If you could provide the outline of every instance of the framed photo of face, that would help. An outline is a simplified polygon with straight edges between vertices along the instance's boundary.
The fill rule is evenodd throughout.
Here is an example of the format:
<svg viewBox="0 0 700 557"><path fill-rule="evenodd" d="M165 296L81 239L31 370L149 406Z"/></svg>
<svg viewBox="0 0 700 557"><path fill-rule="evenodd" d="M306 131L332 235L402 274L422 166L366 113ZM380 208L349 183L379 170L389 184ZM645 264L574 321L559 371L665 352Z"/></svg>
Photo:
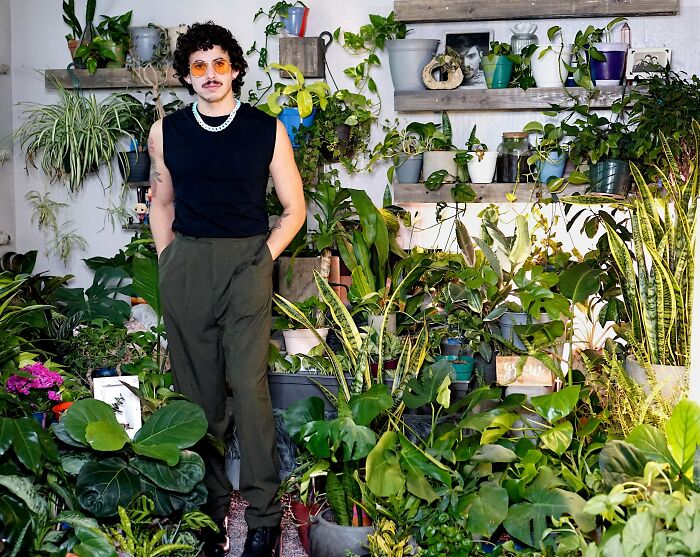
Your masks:
<svg viewBox="0 0 700 557"><path fill-rule="evenodd" d="M453 49L462 56L465 69L465 76L460 86L465 87L486 88L486 83L482 66L481 61L482 56L488 52L491 40L493 42L494 30L479 30L477 31L446 31L444 35L443 41L445 48L449 47Z"/></svg>
<svg viewBox="0 0 700 557"><path fill-rule="evenodd" d="M647 79L654 73L658 73L671 62L671 48L657 47L655 48L629 48L627 56L626 79Z"/></svg>

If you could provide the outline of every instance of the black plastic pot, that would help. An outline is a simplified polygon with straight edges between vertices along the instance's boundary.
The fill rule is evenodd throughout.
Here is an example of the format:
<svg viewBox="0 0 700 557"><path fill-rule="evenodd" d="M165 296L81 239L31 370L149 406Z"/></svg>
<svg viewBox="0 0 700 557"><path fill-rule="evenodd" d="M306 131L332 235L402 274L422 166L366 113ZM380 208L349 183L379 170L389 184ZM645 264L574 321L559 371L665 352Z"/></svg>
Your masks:
<svg viewBox="0 0 700 557"><path fill-rule="evenodd" d="M622 198L626 197L631 185L632 178L630 168L628 162L614 159L610 159L591 164L589 171L589 178L591 186L590 192L618 198Z"/></svg>
<svg viewBox="0 0 700 557"><path fill-rule="evenodd" d="M130 152L123 152L118 154L118 164L121 175L128 182L145 182L149 180L150 166L150 156L147 152L128 151ZM128 172L126 163L128 159Z"/></svg>

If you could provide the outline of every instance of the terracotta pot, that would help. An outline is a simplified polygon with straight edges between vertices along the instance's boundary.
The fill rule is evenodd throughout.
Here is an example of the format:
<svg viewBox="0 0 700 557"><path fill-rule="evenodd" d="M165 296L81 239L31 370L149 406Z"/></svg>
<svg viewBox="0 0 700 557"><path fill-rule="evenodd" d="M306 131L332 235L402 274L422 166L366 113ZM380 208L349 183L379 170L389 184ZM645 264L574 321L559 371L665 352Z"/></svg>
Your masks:
<svg viewBox="0 0 700 557"><path fill-rule="evenodd" d="M315 516L317 514L321 507L318 503L304 504L302 501L292 500L290 504L291 511L296 522L297 531L302 547L307 554L310 554L310 540L309 536L311 524L311 516Z"/></svg>
<svg viewBox="0 0 700 557"><path fill-rule="evenodd" d="M52 407L52 411L56 422L59 422L62 415L71 405L73 405L74 401L65 401L67 402L62 402Z"/></svg>

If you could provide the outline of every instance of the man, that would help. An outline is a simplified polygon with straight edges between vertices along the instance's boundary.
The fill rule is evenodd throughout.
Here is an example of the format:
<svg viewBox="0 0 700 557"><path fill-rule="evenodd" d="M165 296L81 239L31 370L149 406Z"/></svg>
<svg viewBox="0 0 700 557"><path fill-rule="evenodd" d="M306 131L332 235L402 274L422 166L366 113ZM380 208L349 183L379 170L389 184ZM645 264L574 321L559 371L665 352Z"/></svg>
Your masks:
<svg viewBox="0 0 700 557"><path fill-rule="evenodd" d="M209 422L209 432L222 442L230 432L233 417L241 453L240 491L250 504L246 511L248 530L243 557L279 555L281 509L276 497L279 482L274 421L266 377L270 322L272 261L281 253L302 226L306 212L302 184L283 124L235 98L240 92L247 66L240 46L228 30L209 22L192 25L178 40L174 60L175 73L198 101L154 123L149 135L152 199L150 222L159 258L161 297L176 389L204 408ZM208 442L198 449L206 462L207 510L220 527L220 534L205 541L206 556L224 556L228 550L225 519L229 508L231 487L225 473L223 455ZM264 204L269 173L284 211L268 236L268 218Z"/></svg>

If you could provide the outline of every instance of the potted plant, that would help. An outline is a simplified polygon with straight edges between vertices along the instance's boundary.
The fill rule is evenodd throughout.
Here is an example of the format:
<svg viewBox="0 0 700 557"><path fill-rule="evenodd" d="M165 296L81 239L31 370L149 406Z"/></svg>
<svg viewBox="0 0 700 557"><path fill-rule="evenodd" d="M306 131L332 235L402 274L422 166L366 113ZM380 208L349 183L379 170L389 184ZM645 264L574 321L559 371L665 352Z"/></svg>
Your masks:
<svg viewBox="0 0 700 557"><path fill-rule="evenodd" d="M561 123L563 133L571 137L569 157L579 171L582 165L589 164L587 175L578 172L569 177L570 182L588 182L590 192L623 199L630 189L632 180L629 162L633 155L633 143L628 124L596 114L586 105L577 105L574 110L582 117L575 121Z"/></svg>
<svg viewBox="0 0 700 557"><path fill-rule="evenodd" d="M166 30L154 24L150 24L146 26L129 27L129 32L131 39L131 48L130 52L136 65L144 65L153 62L154 58L163 44L169 49L169 42Z"/></svg>
<svg viewBox="0 0 700 557"><path fill-rule="evenodd" d="M537 87L563 87L567 79L573 54L573 46L563 44L563 41L557 45L550 44L561 31L560 27L554 25L547 33L550 45L538 45L531 54L530 61L530 66L533 78Z"/></svg>
<svg viewBox="0 0 700 557"><path fill-rule="evenodd" d="M534 146L534 151L527 161L528 165L535 168L537 172L537 179L539 183L550 185L550 191L557 191L563 182L562 178L568 157L569 144L564 142L566 135L561 126L551 123L544 124L533 120L524 126L523 131L538 135L539 139Z"/></svg>
<svg viewBox="0 0 700 557"><path fill-rule="evenodd" d="M511 58L511 44L494 41L490 43L490 47L486 54L482 57L482 64L486 82L488 89L496 89L507 88L509 85L513 67L513 61Z"/></svg>
<svg viewBox="0 0 700 557"><path fill-rule="evenodd" d="M279 14L280 21L283 25L285 30L290 36L303 37L305 33L306 21L309 9L303 2L298 0L293 3L283 1L275 3L275 7Z"/></svg>
<svg viewBox="0 0 700 557"><path fill-rule="evenodd" d="M105 67L112 68L120 68L124 67L126 59L126 54L129 49L130 41L129 26L132 16L131 10L121 15L112 17L101 14L102 21L97 25L97 32L100 37L105 40L104 47L111 49L115 58L107 63Z"/></svg>
<svg viewBox="0 0 700 557"><path fill-rule="evenodd" d="M457 165L462 168L466 167L470 182L476 184L487 184L493 182L498 155L497 151L489 151L487 145L479 140L476 136L476 125L474 125L466 144L467 149L458 151L455 158Z"/></svg>
<svg viewBox="0 0 700 557"><path fill-rule="evenodd" d="M25 153L26 164L35 166L39 164L42 171L53 181L62 181L71 193L80 190L88 174L97 172L101 164L107 166L109 185L113 178L112 162L116 154L120 137L126 134L125 130L133 125L134 118L129 104L117 94L110 94L100 102L92 95L87 95L79 91L67 90L56 81L56 86L59 98L57 103L48 105L32 104L26 105L20 125L14 130L14 138Z"/></svg>
<svg viewBox="0 0 700 557"><path fill-rule="evenodd" d="M82 26L77 18L75 14L75 0L64 0L62 4L63 8L63 22L70 27L70 33L66 35L67 44L71 55L72 60L75 56L75 52L78 48L83 31Z"/></svg>
<svg viewBox="0 0 700 557"><path fill-rule="evenodd" d="M455 156L457 152L453 145L452 138L452 128L448 113L443 110L440 124L428 123L424 125L422 134L425 138L426 144L426 152L424 153L423 168L423 172L424 182L428 182L433 174L440 171L445 171L444 181L453 182L458 179L458 171Z"/></svg>
<svg viewBox="0 0 700 557"><path fill-rule="evenodd" d="M291 64L283 65L272 63L269 68L287 71L294 83L288 85L276 83L273 90L268 96L266 104L259 107L265 112L279 118L285 126L293 146L297 148L296 134L302 126L309 126L313 121L315 108L325 109L328 102L327 97L330 91L329 87L326 83L318 82L307 84L303 76L296 66Z"/></svg>
<svg viewBox="0 0 700 557"><path fill-rule="evenodd" d="M425 86L430 89L435 89L448 90L455 89L461 85L465 75L465 66L462 56L450 47L446 47L445 52L435 56L422 70L422 79ZM473 69L469 65L469 78L473 77ZM439 79L434 78L434 74L439 74Z"/></svg>
<svg viewBox="0 0 700 557"><path fill-rule="evenodd" d="M387 171L387 179L391 184L395 175L399 183L419 183L426 144L424 135L425 125L418 122L412 122L402 128L397 119L393 124L388 121L382 126L385 133L384 139L373 148L370 166L383 159L391 159L391 164Z"/></svg>
<svg viewBox="0 0 700 557"><path fill-rule="evenodd" d="M316 296L312 296L304 300L295 304L297 308L313 326L313 330L303 327L299 327L298 322L289 319L285 316L279 317L274 326L277 330L282 330L285 342L286 350L288 354L309 354L312 349L320 343L318 336L324 341L328 334L329 328L325 326L325 319L326 305Z"/></svg>
<svg viewBox="0 0 700 557"><path fill-rule="evenodd" d="M89 43L81 43L75 52L74 59L76 63L82 67L87 69L90 74L94 74L98 68L105 68L108 64L116 61L115 46L113 42L96 35Z"/></svg>
<svg viewBox="0 0 700 557"><path fill-rule="evenodd" d="M50 362L43 363L39 361L25 361L20 363L20 367L17 373L10 375L5 382L6 391L15 395L23 405L27 405L32 415L37 421L44 430L50 422L50 408L61 400L60 388L63 383L63 378L57 370L56 366Z"/></svg>

